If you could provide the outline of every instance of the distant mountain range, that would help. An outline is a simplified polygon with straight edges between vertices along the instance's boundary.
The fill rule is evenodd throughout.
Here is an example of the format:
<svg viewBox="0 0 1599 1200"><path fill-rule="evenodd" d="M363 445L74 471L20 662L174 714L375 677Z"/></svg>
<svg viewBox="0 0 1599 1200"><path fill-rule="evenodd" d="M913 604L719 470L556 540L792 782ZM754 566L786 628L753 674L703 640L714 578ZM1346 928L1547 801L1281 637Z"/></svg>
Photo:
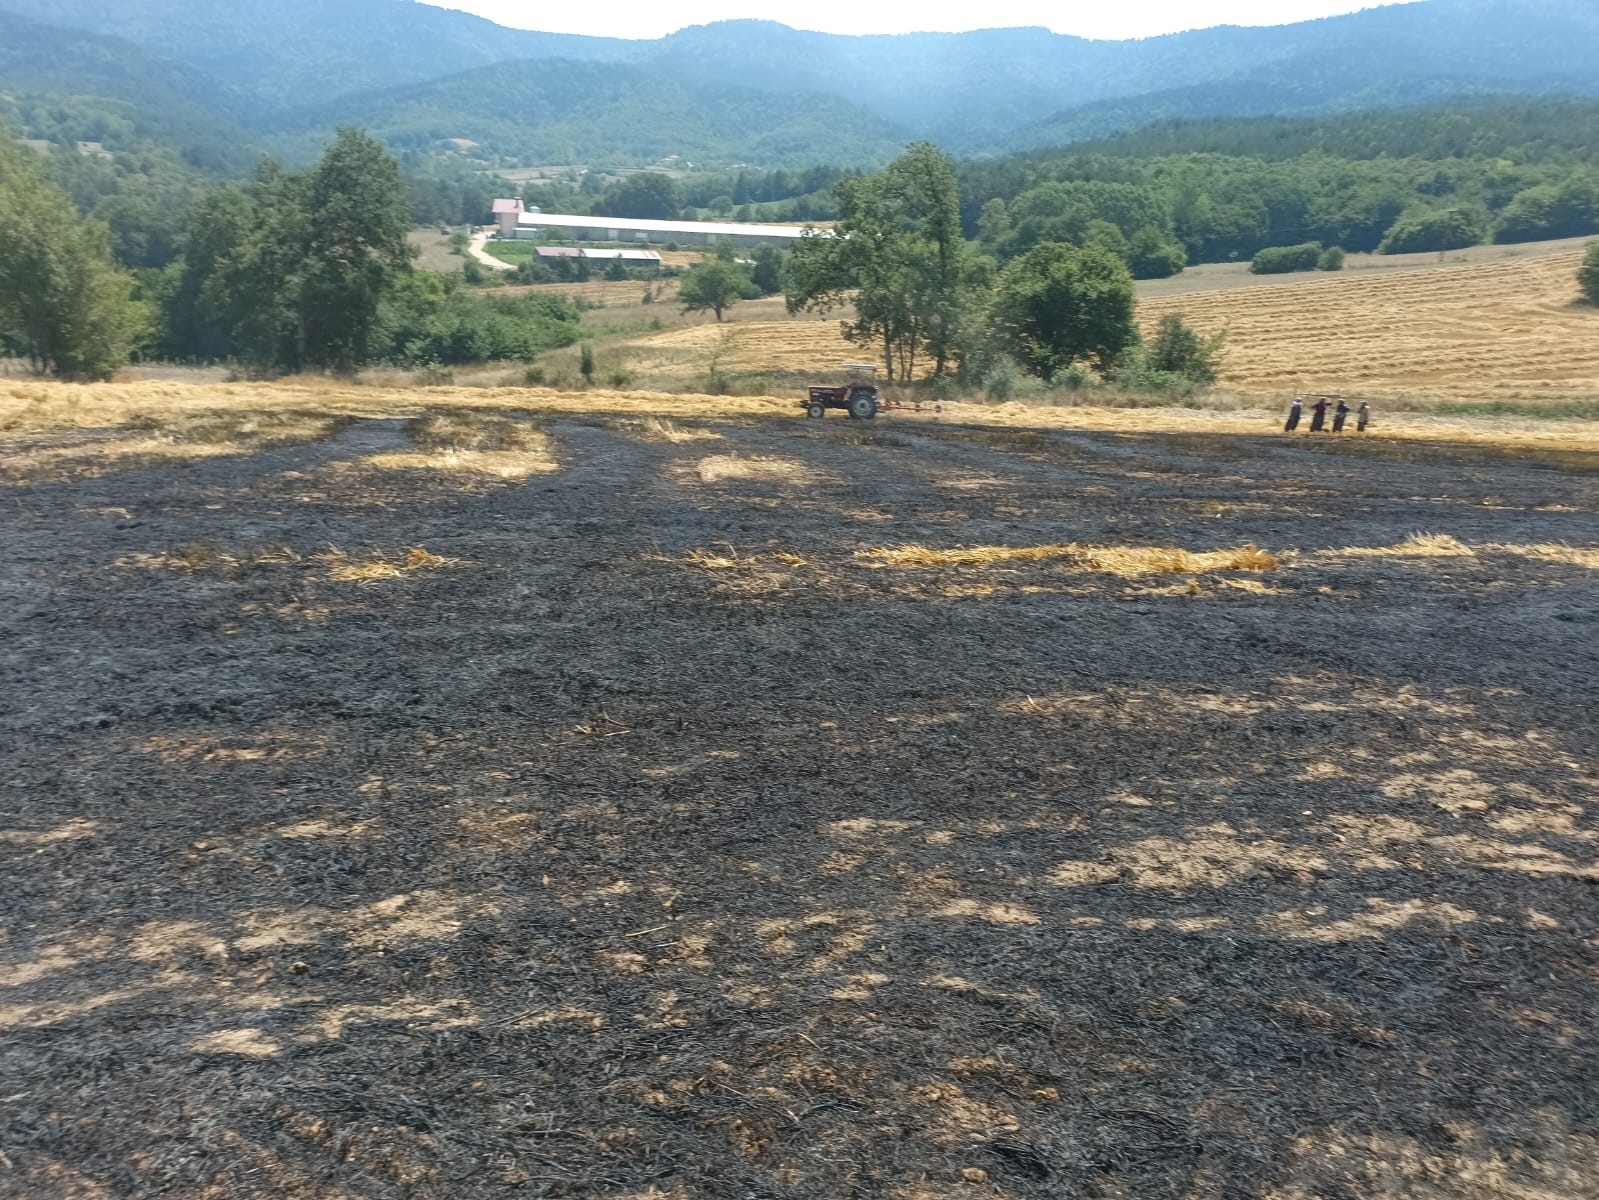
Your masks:
<svg viewBox="0 0 1599 1200"><path fill-rule="evenodd" d="M873 164L890 158L910 139L925 137L967 157L1066 144L1176 119L1283 114L1316 115L1483 95L1599 95L1599 5L1592 0L1429 0L1275 28L1226 27L1135 41L1090 41L1035 29L850 37L797 31L772 22L734 21L689 28L659 40L635 41L510 30L466 14L400 0L0 0L0 98L71 96L111 101L176 139L208 137L298 152L342 124L362 124L401 149L430 149L450 145L489 162L648 163L671 155L711 165Z"/></svg>

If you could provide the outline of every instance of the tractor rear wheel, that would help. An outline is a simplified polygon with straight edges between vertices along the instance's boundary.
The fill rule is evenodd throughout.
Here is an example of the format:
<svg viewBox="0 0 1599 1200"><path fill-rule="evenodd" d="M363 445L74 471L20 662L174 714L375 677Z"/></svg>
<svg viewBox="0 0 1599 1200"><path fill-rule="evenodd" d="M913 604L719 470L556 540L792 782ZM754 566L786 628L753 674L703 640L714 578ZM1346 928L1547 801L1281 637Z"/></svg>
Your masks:
<svg viewBox="0 0 1599 1200"><path fill-rule="evenodd" d="M806 411L809 418L817 419L825 417L825 408L824 404L818 401L814 401L808 404Z"/></svg>
<svg viewBox="0 0 1599 1200"><path fill-rule="evenodd" d="M878 404L876 397L870 394L862 393L851 397L848 408L850 416L857 419L868 420L877 416Z"/></svg>

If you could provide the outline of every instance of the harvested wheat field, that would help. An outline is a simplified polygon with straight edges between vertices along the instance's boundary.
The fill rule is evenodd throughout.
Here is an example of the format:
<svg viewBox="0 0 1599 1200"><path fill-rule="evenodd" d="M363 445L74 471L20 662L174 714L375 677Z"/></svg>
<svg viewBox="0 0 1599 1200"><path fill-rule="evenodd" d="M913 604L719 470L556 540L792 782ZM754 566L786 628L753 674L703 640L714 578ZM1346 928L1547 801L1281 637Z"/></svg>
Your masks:
<svg viewBox="0 0 1599 1200"><path fill-rule="evenodd" d="M859 1200L1591 1199L1599 1173L1599 757L1599 453L1397 441L1325 443L1231 431L1010 428L964 422L808 421L759 399L149 384L130 388L20 389L1 399L0 752L6 799L0 822L0 1196L34 1198Z"/></svg>
<svg viewBox="0 0 1599 1200"><path fill-rule="evenodd" d="M1218 277L1213 291L1157 291L1139 300L1139 320L1150 334L1161 316L1175 311L1204 332L1228 331L1222 389L1251 397L1285 398L1296 392L1331 391L1378 400L1431 401L1590 401L1599 396L1599 309L1580 303L1575 274L1582 252L1568 248L1531 257L1498 259L1478 264L1422 266L1297 277L1288 283ZM632 356L646 370L668 369L676 363L698 370L716 352L721 369L750 373L836 373L838 363L873 359L873 352L844 341L837 320L743 320L640 335L628 343Z"/></svg>
<svg viewBox="0 0 1599 1200"><path fill-rule="evenodd" d="M648 371L676 363L696 365L715 359L720 370L748 373L812 373L825 382L839 373L841 364L873 360L872 353L844 340L838 319L798 319L708 323L640 336L627 343L634 361Z"/></svg>
<svg viewBox="0 0 1599 1200"><path fill-rule="evenodd" d="M1599 309L1580 302L1575 277L1582 251L1571 250L1473 265L1301 278L1279 285L1149 297L1139 303L1140 318L1150 328L1164 313L1180 312L1199 330L1228 330L1224 386L1248 394L1279 394L1297 391L1337 391L1376 398L1524 401L1592 400L1599 396Z"/></svg>

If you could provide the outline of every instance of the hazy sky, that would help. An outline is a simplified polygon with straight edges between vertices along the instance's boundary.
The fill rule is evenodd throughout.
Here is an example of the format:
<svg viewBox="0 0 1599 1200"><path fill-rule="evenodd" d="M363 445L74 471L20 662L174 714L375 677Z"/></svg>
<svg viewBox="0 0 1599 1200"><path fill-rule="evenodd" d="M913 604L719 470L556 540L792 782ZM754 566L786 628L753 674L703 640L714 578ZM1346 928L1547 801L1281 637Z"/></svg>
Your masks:
<svg viewBox="0 0 1599 1200"><path fill-rule="evenodd" d="M1221 24L1281 24L1379 6L1383 0L1075 0L994 0L980 4L930 0L919 2L866 3L861 0L811 0L803 5L779 5L756 0L683 0L679 3L642 3L632 0L558 5L521 0L426 0L439 6L470 11L505 25L547 31L643 38L658 37L685 26L732 18L767 18L798 28L848 34L962 30L1014 26L1043 26L1059 32L1098 38L1133 38Z"/></svg>

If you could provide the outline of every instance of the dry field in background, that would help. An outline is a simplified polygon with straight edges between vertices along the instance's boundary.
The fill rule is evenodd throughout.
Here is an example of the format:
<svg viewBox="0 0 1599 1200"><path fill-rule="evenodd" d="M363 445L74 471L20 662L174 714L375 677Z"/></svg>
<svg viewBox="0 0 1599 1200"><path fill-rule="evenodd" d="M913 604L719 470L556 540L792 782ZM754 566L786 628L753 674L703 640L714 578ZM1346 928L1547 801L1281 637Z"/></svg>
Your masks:
<svg viewBox="0 0 1599 1200"><path fill-rule="evenodd" d="M1229 330L1223 390L1276 402L1298 391L1325 391L1412 403L1440 401L1567 401L1599 398L1599 310L1579 302L1575 279L1579 250L1535 247L1513 256L1502 246L1487 261L1446 265L1411 263L1395 269L1352 270L1338 275L1309 274L1265 283L1224 266L1208 277L1212 290L1169 293L1141 285L1140 320L1148 333L1165 313L1180 312L1201 331ZM750 306L739 306L732 334L708 324L629 336L623 349L648 372L699 371L712 352L726 342L721 369L750 373L829 375L840 364L872 355L844 341L836 319L777 321Z"/></svg>
<svg viewBox="0 0 1599 1200"><path fill-rule="evenodd" d="M1524 422L1528 445L1268 436L1241 415L970 407L935 420L805 421L788 400L453 388L392 391L303 381L288 386L0 386L0 677L0 1196L31 1200L535 1200L1400 1200L1592 1200L1599 1175L1599 937L1599 451Z"/></svg>
<svg viewBox="0 0 1599 1200"><path fill-rule="evenodd" d="M1385 255L1371 253L1347 255L1343 276L1367 277L1392 273L1498 263L1582 250L1589 238L1578 238L1526 243L1476 246L1447 252L1442 256L1434 252ZM1285 276L1258 276L1250 273L1248 261L1198 264L1169 279L1138 281L1137 288L1140 299L1174 295L1194 291L1282 286ZM1290 278L1295 279L1324 277L1299 275Z"/></svg>
<svg viewBox="0 0 1599 1200"><path fill-rule="evenodd" d="M1277 285L1145 298L1138 309L1146 328L1167 312L1180 312L1201 331L1229 330L1223 386L1248 395L1281 395L1297 391L1333 391L1350 395L1435 400L1537 401L1592 400L1599 396L1599 310L1580 302L1575 279L1581 251L1570 250L1480 264L1366 274L1310 275Z"/></svg>

